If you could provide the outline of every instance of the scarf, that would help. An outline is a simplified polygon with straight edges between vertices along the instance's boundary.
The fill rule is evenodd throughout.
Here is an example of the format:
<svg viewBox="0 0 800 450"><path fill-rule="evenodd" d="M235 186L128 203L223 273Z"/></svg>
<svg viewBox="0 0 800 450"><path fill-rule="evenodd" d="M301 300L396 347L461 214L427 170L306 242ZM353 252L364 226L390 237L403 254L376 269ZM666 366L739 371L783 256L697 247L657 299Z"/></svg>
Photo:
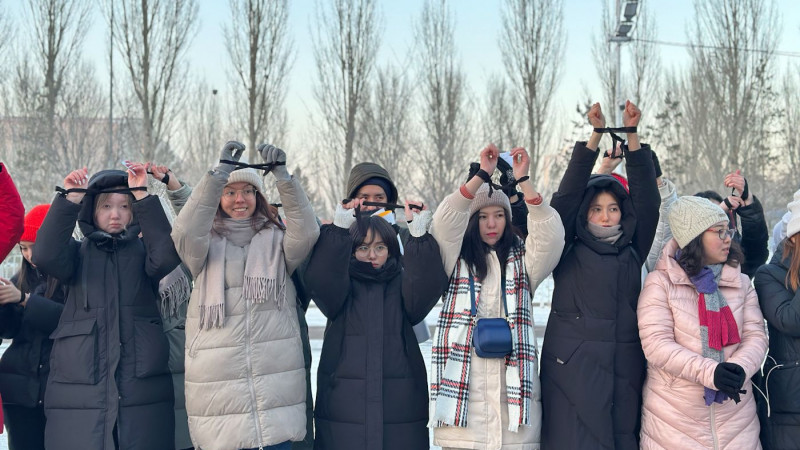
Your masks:
<svg viewBox="0 0 800 450"><path fill-rule="evenodd" d="M473 324L470 315L471 304L469 282L470 273L466 261L461 257L450 280L448 289L442 298L443 304L439 317L432 349L432 378L430 386L430 426L437 427L445 425L467 427L467 411L469 396L469 382ZM513 351L505 360L509 426L509 431L517 432L520 425L531 425L533 378L537 376L537 353L530 307L531 295L524 259L525 247L521 245L512 248L507 260L505 287L511 323ZM481 284L475 279L476 301L480 300Z"/></svg>
<svg viewBox="0 0 800 450"><path fill-rule="evenodd" d="M160 303L159 307L161 316L165 318L177 318L179 307L183 304L188 301L191 293L191 282L184 266L181 264L166 276L160 280L158 288L160 299Z"/></svg>
<svg viewBox="0 0 800 450"><path fill-rule="evenodd" d="M601 226L587 221L587 228L590 233L596 240L613 245L622 235L622 230L620 224L608 227Z"/></svg>
<svg viewBox="0 0 800 450"><path fill-rule="evenodd" d="M402 271L402 265L398 258L388 258L386 263L380 268L373 268L371 263L359 261L353 256L350 260L349 273L351 277L365 282L380 283L388 283Z"/></svg>
<svg viewBox="0 0 800 450"><path fill-rule="evenodd" d="M698 313L702 344L703 356L713 359L718 362L724 362L723 347L740 342L738 328L729 306L719 290L718 285L722 272L723 264L716 264L704 267L697 275L689 278L699 293L698 304ZM728 398L726 394L710 388L705 387L704 397L706 406L710 406L714 402L721 403Z"/></svg>
<svg viewBox="0 0 800 450"><path fill-rule="evenodd" d="M268 299L274 300L280 310L286 302L285 286L287 273L284 260L282 244L284 231L271 224L255 233L250 219L240 220L229 219L214 220L205 269L198 276L195 288L198 293L200 313L199 329L222 328L224 324L225 312L225 253L228 240L234 245L242 247L249 244L243 278L243 289L242 296L247 302L263 303ZM266 224L266 219L262 218L256 222L256 229Z"/></svg>

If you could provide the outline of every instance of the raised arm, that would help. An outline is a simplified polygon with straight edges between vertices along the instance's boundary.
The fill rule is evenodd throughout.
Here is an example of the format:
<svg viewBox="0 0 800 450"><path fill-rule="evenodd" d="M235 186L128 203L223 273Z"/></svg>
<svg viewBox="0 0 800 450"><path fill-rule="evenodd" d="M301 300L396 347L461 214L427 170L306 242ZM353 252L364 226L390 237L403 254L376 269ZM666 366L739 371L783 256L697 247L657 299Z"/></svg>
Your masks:
<svg viewBox="0 0 800 450"><path fill-rule="evenodd" d="M166 185L166 194L176 214L179 214L182 209L185 205L192 191L192 187L182 180L168 168L166 166L152 165L151 170L153 178L160 181Z"/></svg>
<svg viewBox="0 0 800 450"><path fill-rule="evenodd" d="M335 319L341 311L350 292L350 280L349 271L352 252L352 240L348 232L349 224L355 220L352 209L346 209L339 205L335 217L334 223L325 225L320 228L320 234L309 259L304 278L309 294L324 315L331 320Z"/></svg>
<svg viewBox="0 0 800 450"><path fill-rule="evenodd" d="M436 240L427 232L433 217L426 208L419 213L412 213L408 205L412 203L420 203L406 201L406 214L409 225L410 236L405 245L405 250L403 261L402 293L405 312L412 325L416 325L422 321L435 305L448 286L449 276L445 272L440 256L440 250Z"/></svg>
<svg viewBox="0 0 800 450"><path fill-rule="evenodd" d="M672 238L672 233L667 218L667 212L674 201L677 200L677 193L674 184L668 179L658 177L662 180L658 184L659 193L661 200L659 211L659 219L654 240L646 260L646 268L649 273L654 270L657 262L660 257L664 247Z"/></svg>

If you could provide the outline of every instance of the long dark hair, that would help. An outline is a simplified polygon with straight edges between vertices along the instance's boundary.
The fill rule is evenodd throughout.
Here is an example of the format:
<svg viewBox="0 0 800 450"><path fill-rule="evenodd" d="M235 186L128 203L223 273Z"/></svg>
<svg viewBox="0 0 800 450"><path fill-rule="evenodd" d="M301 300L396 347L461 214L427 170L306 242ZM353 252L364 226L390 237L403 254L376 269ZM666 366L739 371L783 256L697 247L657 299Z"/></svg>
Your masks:
<svg viewBox="0 0 800 450"><path fill-rule="evenodd" d="M27 294L32 293L41 282L42 280L42 276L23 256L22 261L17 277L16 287L22 292ZM56 291L62 289L61 283L55 278L47 275L46 280L47 285L45 290L44 297L52 299Z"/></svg>
<svg viewBox="0 0 800 450"><path fill-rule="evenodd" d="M256 191L256 204L254 212L250 219L252 228L257 232L266 227L271 223L281 229L285 229L284 224L278 219L278 209L274 206L268 203L262 194L253 185L249 185ZM217 209L214 221L223 228L225 228L221 219L230 218L230 216L222 210L221 203ZM261 227L258 226L258 217L260 216L266 218L266 223Z"/></svg>
<svg viewBox="0 0 800 450"><path fill-rule="evenodd" d="M351 253L355 253L356 248L363 244L371 244L371 242L365 242L369 231L372 230L372 241L379 237L388 248L389 252L389 258L400 258L401 254L396 232L392 226L386 220L379 216L367 216L359 219L349 227L349 231L352 241L352 246Z"/></svg>
<svg viewBox="0 0 800 450"><path fill-rule="evenodd" d="M471 274L475 276L481 281L487 276L488 268L486 257L493 248L485 243L480 236L479 221L480 209L470 217L463 240L461 248L461 256L466 262L470 270ZM505 275L505 268L507 259L512 247L517 244L518 238L514 232L508 210L503 208L505 216L505 224L502 236L494 246L501 268L501 275Z"/></svg>
<svg viewBox="0 0 800 450"><path fill-rule="evenodd" d="M800 234L794 234L794 235L785 239L784 243L783 258L785 259L791 255L790 264L785 281L785 286L795 291L796 291L800 285Z"/></svg>
<svg viewBox="0 0 800 450"><path fill-rule="evenodd" d="M679 264L690 277L697 275L702 270L704 266L703 262L705 257L702 241L702 232L681 250L677 260ZM724 263L735 268L744 260L744 258L740 245L732 239L727 259Z"/></svg>

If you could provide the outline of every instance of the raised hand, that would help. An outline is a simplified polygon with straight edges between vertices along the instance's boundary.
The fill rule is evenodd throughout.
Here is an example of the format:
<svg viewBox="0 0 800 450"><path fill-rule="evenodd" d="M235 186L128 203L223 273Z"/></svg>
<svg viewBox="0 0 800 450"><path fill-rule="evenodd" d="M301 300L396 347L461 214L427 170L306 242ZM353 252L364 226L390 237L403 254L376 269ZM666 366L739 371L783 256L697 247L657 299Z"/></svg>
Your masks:
<svg viewBox="0 0 800 450"><path fill-rule="evenodd" d="M405 215L408 228L412 237L422 237L428 232L432 219L432 212L423 203L415 200L406 199L405 204ZM422 210L413 210L409 205L411 204L422 205Z"/></svg>
<svg viewBox="0 0 800 450"><path fill-rule="evenodd" d="M514 177L517 181L523 177L530 175L530 159L526 150L521 147L517 147L511 150L510 155L512 159L512 166Z"/></svg>
<svg viewBox="0 0 800 450"><path fill-rule="evenodd" d="M628 127L637 127L641 118L641 112L638 107L628 100L627 99L623 113L623 126Z"/></svg>
<svg viewBox="0 0 800 450"><path fill-rule="evenodd" d="M405 213L406 222L413 222L413 217L414 209L410 207L411 204L422 205L422 209L423 211L428 209L427 205L419 201L411 199L406 199L404 205L405 205L404 209Z"/></svg>
<svg viewBox="0 0 800 450"><path fill-rule="evenodd" d="M743 192L746 184L745 179L741 174L741 170L736 170L736 171L726 175L724 179L724 184L726 187L736 189L741 195Z"/></svg>
<svg viewBox="0 0 800 450"><path fill-rule="evenodd" d="M600 168L598 169L598 173L603 174L609 174L613 173L614 169L622 162L622 158L616 157L621 154L621 150L616 142L614 146L611 150L606 151L605 153L608 157L603 158L601 162Z"/></svg>
<svg viewBox="0 0 800 450"><path fill-rule="evenodd" d="M150 163L143 164L141 163L130 163L128 166L128 185L130 188L139 187L147 187L147 171ZM148 195L146 191L138 190L130 191L137 200L140 200Z"/></svg>
<svg viewBox="0 0 800 450"><path fill-rule="evenodd" d="M23 297L21 292L10 280L0 277L0 305L13 304L18 304ZM23 301L23 307L24 305L24 299Z"/></svg>
<svg viewBox="0 0 800 450"><path fill-rule="evenodd" d="M499 156L499 151L494 144L490 144L482 150L480 154L480 168L482 169L491 176L496 169L497 163Z"/></svg>
<svg viewBox="0 0 800 450"><path fill-rule="evenodd" d="M177 177L168 167L150 162L149 169L153 178L166 184L168 190L175 190L180 189L181 185Z"/></svg>
<svg viewBox="0 0 800 450"><path fill-rule="evenodd" d="M587 118L589 122L593 128L605 128L605 118L602 112L601 107L599 103L594 103L587 114Z"/></svg>
<svg viewBox="0 0 800 450"><path fill-rule="evenodd" d="M720 203L720 207L726 212L733 210L734 211L740 207L745 205L745 202L740 197L731 195L729 196ZM727 205L730 204L730 206Z"/></svg>
<svg viewBox="0 0 800 450"><path fill-rule="evenodd" d="M291 177L285 164L286 162L286 153L282 149L270 144L260 144L258 147L258 151L265 163L270 164L278 163L279 162L284 164L282 165L274 165L271 172L275 177L276 179L287 180L291 178Z"/></svg>
<svg viewBox="0 0 800 450"><path fill-rule="evenodd" d="M63 184L65 189L82 189L87 187L89 178L88 173L88 169L85 167L73 171L65 177ZM85 194L80 192L74 192L67 194L66 198L74 203L80 203Z"/></svg>

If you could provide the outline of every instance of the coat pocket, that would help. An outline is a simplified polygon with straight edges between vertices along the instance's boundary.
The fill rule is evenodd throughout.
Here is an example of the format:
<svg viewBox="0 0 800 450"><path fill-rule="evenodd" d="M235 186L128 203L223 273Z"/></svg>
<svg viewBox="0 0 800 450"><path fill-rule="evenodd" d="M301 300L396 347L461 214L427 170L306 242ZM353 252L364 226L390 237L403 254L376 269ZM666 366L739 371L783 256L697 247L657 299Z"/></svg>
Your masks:
<svg viewBox="0 0 800 450"><path fill-rule="evenodd" d="M169 348L160 319L154 318L140 318L136 317L134 323L135 377L142 378L168 373Z"/></svg>
<svg viewBox="0 0 800 450"><path fill-rule="evenodd" d="M98 362L96 318L87 319L61 323L49 337L54 340L51 355L51 367L50 376L54 382L77 384L96 384L98 380Z"/></svg>

